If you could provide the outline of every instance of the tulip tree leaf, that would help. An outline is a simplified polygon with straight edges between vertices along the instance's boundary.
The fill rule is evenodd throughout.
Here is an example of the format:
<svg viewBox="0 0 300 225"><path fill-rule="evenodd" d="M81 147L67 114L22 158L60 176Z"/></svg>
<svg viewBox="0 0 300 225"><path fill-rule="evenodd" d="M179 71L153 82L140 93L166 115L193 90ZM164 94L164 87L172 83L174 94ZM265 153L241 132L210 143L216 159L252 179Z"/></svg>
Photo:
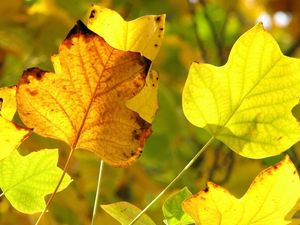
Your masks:
<svg viewBox="0 0 300 225"><path fill-rule="evenodd" d="M291 112L292 108L299 102L300 92L300 59L292 58L283 55L278 45L271 35L263 29L263 25L259 23L239 38L232 49L228 61L224 66L218 67L212 65L193 63L190 70L183 92L183 110L185 115L192 124L204 128L213 136L241 155L252 158L261 158L276 155L287 149L300 139L300 127L298 122Z"/></svg>

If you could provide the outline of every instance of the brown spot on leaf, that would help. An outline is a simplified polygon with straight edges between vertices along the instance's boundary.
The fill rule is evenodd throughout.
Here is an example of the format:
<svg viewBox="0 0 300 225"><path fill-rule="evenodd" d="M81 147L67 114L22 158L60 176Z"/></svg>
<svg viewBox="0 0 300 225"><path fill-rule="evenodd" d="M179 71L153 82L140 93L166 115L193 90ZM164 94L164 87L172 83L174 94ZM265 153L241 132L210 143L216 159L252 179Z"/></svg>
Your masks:
<svg viewBox="0 0 300 225"><path fill-rule="evenodd" d="M209 189L207 186L203 191L206 193L210 190Z"/></svg>
<svg viewBox="0 0 300 225"><path fill-rule="evenodd" d="M158 47L158 44L155 44L154 47Z"/></svg>
<svg viewBox="0 0 300 225"><path fill-rule="evenodd" d="M165 28L160 28L161 31L165 30L163 29Z"/></svg>
<svg viewBox="0 0 300 225"><path fill-rule="evenodd" d="M100 37L88 28L87 27L81 20L78 20L77 23L71 30L68 34L63 43L63 44L69 48L73 46L74 44L72 40L74 38L78 38L81 36L85 36L83 37L88 38L88 36L97 36L102 39L101 37Z"/></svg>
<svg viewBox="0 0 300 225"><path fill-rule="evenodd" d="M29 84L30 82L29 78L30 76L35 78L37 80L41 80L43 76L46 72L47 71L44 71L36 67L32 67L34 68L30 68L24 71L22 77L22 82Z"/></svg>
<svg viewBox="0 0 300 225"><path fill-rule="evenodd" d="M89 18L91 19L95 17L96 10L94 9L93 9L90 14Z"/></svg>
<svg viewBox="0 0 300 225"><path fill-rule="evenodd" d="M293 172L294 176L296 174L296 170L294 170Z"/></svg>
<svg viewBox="0 0 300 225"><path fill-rule="evenodd" d="M161 16L157 16L155 19L158 24L161 20Z"/></svg>
<svg viewBox="0 0 300 225"><path fill-rule="evenodd" d="M31 96L35 96L39 93L38 92L37 90L31 90L28 88L26 88L26 90Z"/></svg>
<svg viewBox="0 0 300 225"><path fill-rule="evenodd" d="M132 135L133 139L138 140L139 140L140 136L140 132L139 134L138 130L133 130Z"/></svg>

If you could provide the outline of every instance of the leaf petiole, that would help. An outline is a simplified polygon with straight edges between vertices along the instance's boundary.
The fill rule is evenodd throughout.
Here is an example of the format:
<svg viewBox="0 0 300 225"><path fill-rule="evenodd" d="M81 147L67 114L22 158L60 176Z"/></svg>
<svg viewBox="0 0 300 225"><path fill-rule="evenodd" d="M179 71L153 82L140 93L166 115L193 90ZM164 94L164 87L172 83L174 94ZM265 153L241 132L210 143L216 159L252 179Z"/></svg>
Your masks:
<svg viewBox="0 0 300 225"><path fill-rule="evenodd" d="M99 172L97 186L96 194L95 199L93 211L93 213L91 225L95 225L95 220L97 211L97 207L99 202L99 198L101 182L101 179L103 171L103 167L104 163L102 159L100 162L99 168Z"/></svg>
<svg viewBox="0 0 300 225"><path fill-rule="evenodd" d="M59 188L65 176L67 169L69 165L69 163L75 149L76 148L71 148L71 149L66 162L64 167L63 172L57 185L47 202L47 203L43 211L40 215L38 219L35 224L36 225L38 225L40 222L42 218L47 211L48 208L54 197L58 191Z"/></svg>
<svg viewBox="0 0 300 225"><path fill-rule="evenodd" d="M148 210L163 194L179 179L184 172L190 168L190 167L198 158L211 143L214 139L214 137L211 137L207 142L199 151L189 162L174 179L158 194L143 210L127 225L132 225Z"/></svg>

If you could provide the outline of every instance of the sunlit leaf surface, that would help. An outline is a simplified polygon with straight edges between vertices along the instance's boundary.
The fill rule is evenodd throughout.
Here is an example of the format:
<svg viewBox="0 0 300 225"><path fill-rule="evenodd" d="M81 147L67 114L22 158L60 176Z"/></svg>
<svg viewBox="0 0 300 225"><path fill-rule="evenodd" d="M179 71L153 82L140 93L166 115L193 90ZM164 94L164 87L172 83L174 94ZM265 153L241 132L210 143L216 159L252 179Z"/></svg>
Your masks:
<svg viewBox="0 0 300 225"><path fill-rule="evenodd" d="M183 210L187 213L195 220L197 224L214 225L243 225L270 224L274 225L299 224L300 219L292 219L292 213L300 208L299 202L300 196L300 181L297 171L295 167L288 157L272 167L268 168L263 171L255 178L247 192L242 198L238 199L232 195L225 189L209 181L206 188L183 203Z"/></svg>
<svg viewBox="0 0 300 225"><path fill-rule="evenodd" d="M104 210L123 225L128 225L135 217L141 210L135 206L127 202L118 202L113 204L105 205L101 205L102 209ZM144 214L143 214L140 219L135 222L135 225L155 225L155 224L148 215Z"/></svg>
<svg viewBox="0 0 300 225"><path fill-rule="evenodd" d="M143 119L135 112L126 107L126 101L137 95L144 86L146 78L151 61L137 53L118 50L109 46L104 39L88 29L80 20L61 45L57 56L53 57L55 73L47 72L37 68L32 68L25 71L18 85L17 94L18 111L23 122L39 134L48 137L59 139L66 142L74 149L86 149L95 153L108 163L115 166L127 166L133 163L140 155L145 142L150 133L150 124Z"/></svg>
<svg viewBox="0 0 300 225"><path fill-rule="evenodd" d="M300 94L300 59L287 57L282 54L276 42L269 33L265 31L260 23L240 37L232 49L227 63L221 67L205 64L192 63L183 92L183 106L184 114L192 124L202 127L237 153L250 158L261 158L276 155L287 149L300 139L300 125L291 113L292 108L299 102Z"/></svg>
<svg viewBox="0 0 300 225"><path fill-rule="evenodd" d="M11 121L16 111L16 87L5 87L0 89L0 100L1 105L0 110L0 160L6 158L12 151L16 150L19 145L31 134L31 129L23 128L12 122Z"/></svg>
<svg viewBox="0 0 300 225"><path fill-rule="evenodd" d="M52 193L58 182L62 173L61 169L57 167L58 155L58 150L51 149L47 149L32 153L26 156L21 156L16 150L12 153L4 160L0 161L0 187L6 197L17 210L26 213L34 213L42 211L45 206L45 202L44 197L48 194ZM71 181L71 178L66 174L60 187L59 190L60 191L67 187Z"/></svg>

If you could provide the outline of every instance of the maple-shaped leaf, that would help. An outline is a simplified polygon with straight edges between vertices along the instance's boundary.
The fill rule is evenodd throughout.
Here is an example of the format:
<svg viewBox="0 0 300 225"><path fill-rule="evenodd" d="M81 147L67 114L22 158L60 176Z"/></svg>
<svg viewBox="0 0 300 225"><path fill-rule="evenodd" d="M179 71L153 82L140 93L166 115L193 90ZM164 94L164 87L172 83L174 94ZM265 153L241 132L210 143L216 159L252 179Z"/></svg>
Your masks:
<svg viewBox="0 0 300 225"><path fill-rule="evenodd" d="M0 154L0 160L2 160L8 156L13 151L31 134L31 130L26 128L21 127L13 122L11 121L16 111L16 87L14 86L12 87L8 87L0 88L0 101L1 105L0 110L0 147L1 145Z"/></svg>
<svg viewBox="0 0 300 225"><path fill-rule="evenodd" d="M93 5L91 9L88 24L89 29L90 29L105 39L108 44L117 49L139 52L144 56L152 61L156 58L162 43L165 27L165 15L147 15L128 22L123 19L118 13L110 9L95 5ZM127 107L139 113L140 116L145 120L150 123L152 122L158 108L157 98L158 86L158 73L151 71L151 73L147 76L145 85L141 92L127 102Z"/></svg>
<svg viewBox="0 0 300 225"><path fill-rule="evenodd" d="M85 149L95 153L106 162L115 166L127 166L133 163L140 155L146 139L151 134L150 125L135 112L126 107L126 102L140 92L144 85L151 61L144 57L139 53L118 50L108 45L105 40L87 28L80 20L60 46L58 55L54 59L55 73L46 72L38 68L32 68L25 71L17 87L17 102L19 115L25 124L39 134L43 136L59 139L69 144L72 149Z"/></svg>
<svg viewBox="0 0 300 225"><path fill-rule="evenodd" d="M300 219L292 219L291 211L296 212L296 207L300 210L300 205L297 203L300 198L300 180L296 168L287 156L287 157L274 166L264 170L255 178L247 192L242 198L238 199L232 195L225 189L209 181L206 188L197 194L183 202L183 210L187 213L195 220L196 224L215 225L250 225L254 224L271 225L299 224Z"/></svg>
<svg viewBox="0 0 300 225"><path fill-rule="evenodd" d="M263 25L260 23L240 37L232 49L228 61L224 66L218 67L212 65L193 63L190 70L183 92L183 111L188 120L196 126L204 128L213 136L241 155L252 158L261 158L276 155L287 149L300 139L300 127L298 122L291 112L292 108L299 102L300 92L300 59L292 58L283 55L273 37L263 29Z"/></svg>
<svg viewBox="0 0 300 225"><path fill-rule="evenodd" d="M14 208L21 212L30 214L40 212L44 209L45 205L44 197L48 194L52 193L60 178L62 173L61 169L57 167L58 155L58 149L45 149L37 152L34 152L26 156L21 156L16 150L12 153L4 160L0 161L0 187L6 197L10 202ZM67 187L71 181L71 179L68 174L66 174L59 188L60 191Z"/></svg>
<svg viewBox="0 0 300 225"><path fill-rule="evenodd" d="M116 203L105 205L101 205L101 208L107 212L110 215L117 220L123 225L127 225L134 219L137 214L141 212L141 210L135 206L127 202L116 202ZM138 225L155 225L155 224L149 216L145 214L144 214L133 224Z"/></svg>

